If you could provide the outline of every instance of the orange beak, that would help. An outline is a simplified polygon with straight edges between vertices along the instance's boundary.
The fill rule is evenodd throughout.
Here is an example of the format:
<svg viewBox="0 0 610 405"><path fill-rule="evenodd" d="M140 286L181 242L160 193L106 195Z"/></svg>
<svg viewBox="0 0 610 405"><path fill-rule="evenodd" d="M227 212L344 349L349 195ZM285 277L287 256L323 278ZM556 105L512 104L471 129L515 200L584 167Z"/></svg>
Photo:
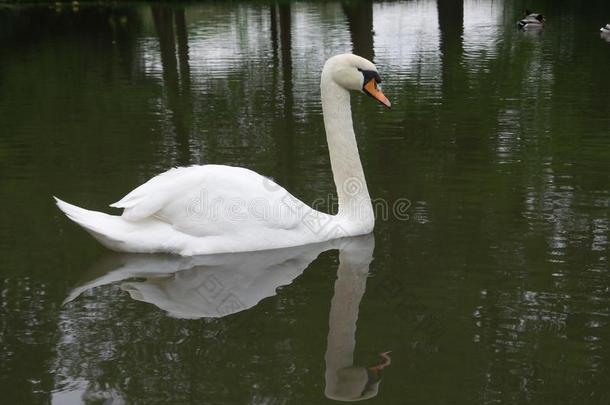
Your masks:
<svg viewBox="0 0 610 405"><path fill-rule="evenodd" d="M364 91L371 96L376 99L381 103L388 108L391 108L391 103L378 87L375 79L371 79L368 83L366 83L364 87Z"/></svg>

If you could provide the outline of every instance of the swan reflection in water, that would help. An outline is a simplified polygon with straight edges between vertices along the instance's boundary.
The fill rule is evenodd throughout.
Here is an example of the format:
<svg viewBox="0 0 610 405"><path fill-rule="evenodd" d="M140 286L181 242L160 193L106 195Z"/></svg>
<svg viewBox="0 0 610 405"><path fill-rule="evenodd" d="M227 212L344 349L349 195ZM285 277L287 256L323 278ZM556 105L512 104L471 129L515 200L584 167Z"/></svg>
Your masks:
<svg viewBox="0 0 610 405"><path fill-rule="evenodd" d="M340 239L322 243L274 250L188 257L134 254L115 254L105 257L89 271L89 279L73 289L63 303L71 302L84 292L96 287L122 281L121 288L129 293L132 299L153 304L175 318L195 319L202 318L217 318L233 314L252 307L265 298L275 295L278 287L288 285L304 271L322 252L333 249L339 249L339 265L329 317L329 329L326 354L325 394L330 400L353 401L368 399L377 395L383 369L390 364L389 352L381 353L379 364L368 367L354 365L355 336L359 305L364 294L374 247L374 239L372 235L358 237ZM136 278L143 281L123 281Z"/></svg>
<svg viewBox="0 0 610 405"><path fill-rule="evenodd" d="M355 401L373 398L377 395L383 369L391 363L389 352L380 353L381 363L370 367L366 367L354 365L353 356L356 343L355 337L359 306L365 291L370 264L373 258L374 242L373 236L356 238L339 250L339 264L329 316L329 330L325 357L326 369L325 378L326 382L325 396L330 399L344 401Z"/></svg>

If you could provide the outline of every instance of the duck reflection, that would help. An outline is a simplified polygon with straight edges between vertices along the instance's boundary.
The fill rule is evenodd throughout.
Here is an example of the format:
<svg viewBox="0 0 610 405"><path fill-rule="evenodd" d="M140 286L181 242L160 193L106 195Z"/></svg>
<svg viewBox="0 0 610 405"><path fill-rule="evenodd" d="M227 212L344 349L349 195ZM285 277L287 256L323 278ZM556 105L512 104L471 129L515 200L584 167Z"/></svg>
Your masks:
<svg viewBox="0 0 610 405"><path fill-rule="evenodd" d="M291 248L254 252L186 257L161 255L125 254L112 254L105 257L90 270L87 279L70 292L64 303L69 303L86 291L100 286L121 282L121 289L128 292L132 299L152 304L163 310L172 317L190 319L223 317L252 307L265 298L275 295L278 287L290 284L323 252L333 249L339 249L339 264L329 316L329 329L326 354L325 394L330 400L353 401L368 399L377 395L382 372L391 362L389 352L381 353L378 364L367 367L354 365L355 336L359 305L364 294L374 247L374 239L372 234Z"/></svg>

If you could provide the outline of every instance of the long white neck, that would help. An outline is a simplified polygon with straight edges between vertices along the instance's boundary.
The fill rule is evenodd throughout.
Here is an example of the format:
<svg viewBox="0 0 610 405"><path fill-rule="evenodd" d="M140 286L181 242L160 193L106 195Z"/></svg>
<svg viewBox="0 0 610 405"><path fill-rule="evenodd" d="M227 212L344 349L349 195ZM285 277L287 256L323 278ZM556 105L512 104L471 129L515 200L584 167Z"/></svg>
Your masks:
<svg viewBox="0 0 610 405"><path fill-rule="evenodd" d="M358 223L370 232L374 223L374 216L353 128L349 92L334 81L329 72L323 71L321 82L322 107L332 170L337 191L339 208L338 216L347 220Z"/></svg>

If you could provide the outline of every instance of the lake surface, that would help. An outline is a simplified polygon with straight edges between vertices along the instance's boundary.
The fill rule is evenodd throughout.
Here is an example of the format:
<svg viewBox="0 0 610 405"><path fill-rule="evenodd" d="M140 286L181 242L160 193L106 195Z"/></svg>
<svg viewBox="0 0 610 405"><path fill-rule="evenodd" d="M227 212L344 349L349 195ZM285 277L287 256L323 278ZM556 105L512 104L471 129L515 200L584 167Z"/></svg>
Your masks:
<svg viewBox="0 0 610 405"><path fill-rule="evenodd" d="M382 404L610 404L610 38L600 37L599 28L610 21L610 2L536 1L536 9L547 16L544 31L519 32L515 25L527 3L514 0L421 0L384 2L210 2L177 6L163 4L14 6L0 8L0 276L0 391L6 404L89 403L321 404L354 397ZM334 191L321 114L319 76L326 57L351 50L376 62L393 109L387 111L364 95L352 95L354 122L371 197L380 203L374 236L268 254L227 255L213 260L113 255L60 213L51 196L88 208L113 212L108 206L138 185L173 166L210 163L244 166L274 179L302 200L333 199Z"/></svg>

